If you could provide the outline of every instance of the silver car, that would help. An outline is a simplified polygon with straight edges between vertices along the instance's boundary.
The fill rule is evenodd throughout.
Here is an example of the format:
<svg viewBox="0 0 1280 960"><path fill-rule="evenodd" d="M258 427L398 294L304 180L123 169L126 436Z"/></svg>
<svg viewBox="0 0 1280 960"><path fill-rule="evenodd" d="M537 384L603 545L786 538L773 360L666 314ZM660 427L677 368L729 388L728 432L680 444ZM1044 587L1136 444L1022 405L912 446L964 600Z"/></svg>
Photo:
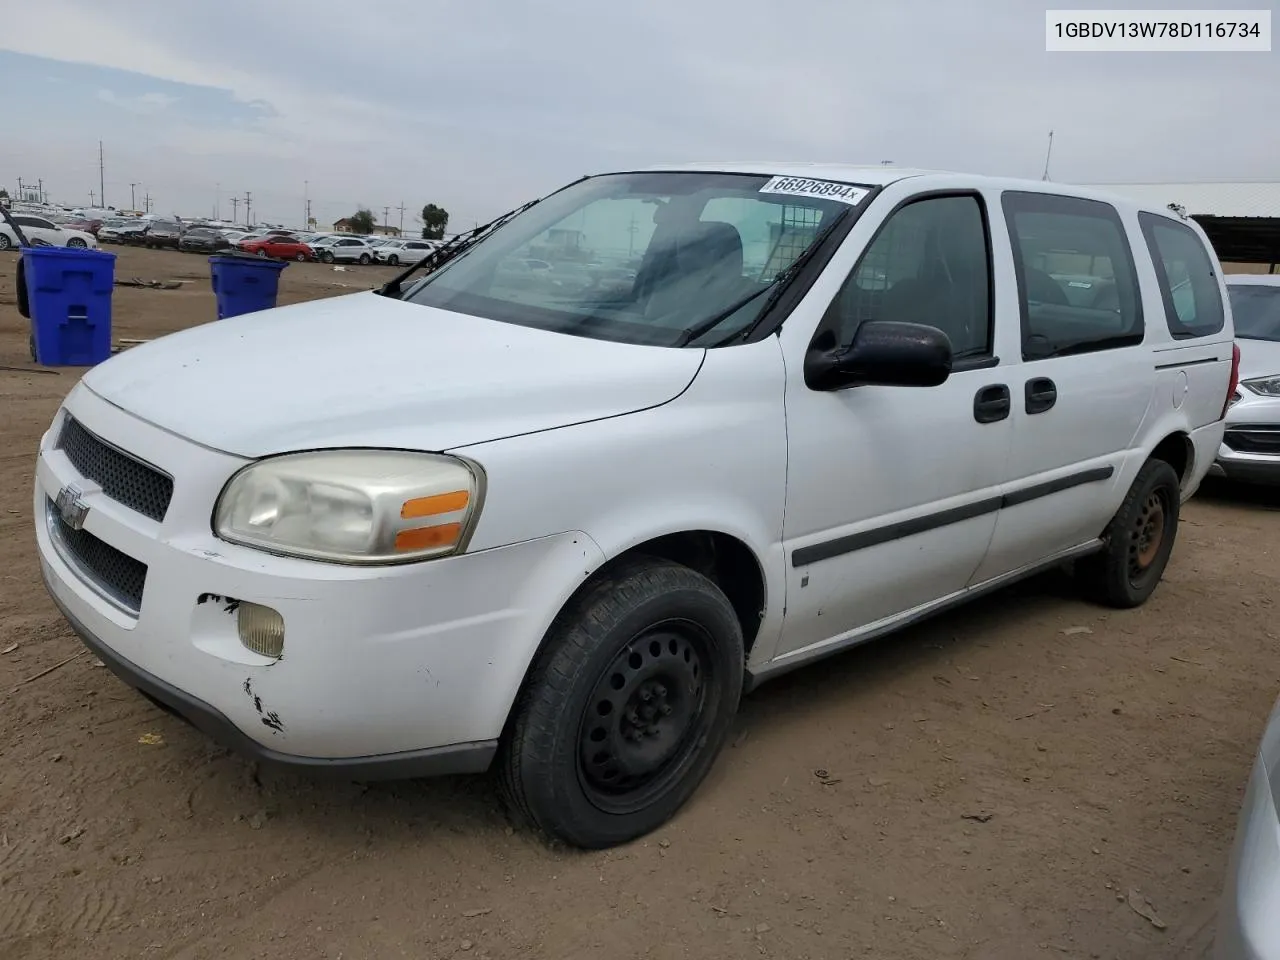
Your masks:
<svg viewBox="0 0 1280 960"><path fill-rule="evenodd" d="M350 263L371 264L374 258L374 249L363 239L352 237L332 237L322 239L311 245L317 259L325 263Z"/></svg>
<svg viewBox="0 0 1280 960"><path fill-rule="evenodd" d="M1249 779L1230 862L1225 891L1219 911L1214 960L1277 960L1280 956L1280 816L1277 812L1280 795L1280 706L1278 702L1269 720Z"/></svg>
<svg viewBox="0 0 1280 960"><path fill-rule="evenodd" d="M1211 474L1248 482L1280 485L1280 275L1230 275L1226 279L1240 355L1239 386L1232 398L1226 419L1226 432Z"/></svg>

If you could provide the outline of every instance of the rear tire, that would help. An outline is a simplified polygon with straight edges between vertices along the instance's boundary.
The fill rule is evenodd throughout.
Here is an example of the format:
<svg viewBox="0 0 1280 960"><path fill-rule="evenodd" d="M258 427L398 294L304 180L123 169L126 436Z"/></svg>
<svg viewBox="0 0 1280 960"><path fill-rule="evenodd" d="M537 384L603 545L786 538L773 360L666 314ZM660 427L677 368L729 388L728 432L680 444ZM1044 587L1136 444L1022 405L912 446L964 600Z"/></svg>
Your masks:
<svg viewBox="0 0 1280 960"><path fill-rule="evenodd" d="M728 735L742 690L744 655L742 630L731 604L713 582L688 568L653 557L630 560L587 585L555 619L517 702L498 765L503 791L512 809L545 834L583 848L597 849L624 843L660 827L690 798L714 763Z"/></svg>
<svg viewBox="0 0 1280 960"><path fill-rule="evenodd" d="M367 253L362 253L359 258L359 263L362 265L369 265L372 261L372 257Z"/></svg>
<svg viewBox="0 0 1280 960"><path fill-rule="evenodd" d="M1076 577L1085 595L1096 602L1119 609L1136 607L1146 602L1157 586L1169 561L1176 539L1181 498L1180 479L1172 466L1162 460L1150 459L1140 470L1122 504L1104 534L1105 550L1076 562Z"/></svg>
<svg viewBox="0 0 1280 960"><path fill-rule="evenodd" d="M0 232L0 251L8 251L13 245L13 243L6 234Z"/></svg>
<svg viewBox="0 0 1280 960"><path fill-rule="evenodd" d="M326 252L321 255L322 261L327 264L332 264L334 261L334 254L330 252Z"/></svg>

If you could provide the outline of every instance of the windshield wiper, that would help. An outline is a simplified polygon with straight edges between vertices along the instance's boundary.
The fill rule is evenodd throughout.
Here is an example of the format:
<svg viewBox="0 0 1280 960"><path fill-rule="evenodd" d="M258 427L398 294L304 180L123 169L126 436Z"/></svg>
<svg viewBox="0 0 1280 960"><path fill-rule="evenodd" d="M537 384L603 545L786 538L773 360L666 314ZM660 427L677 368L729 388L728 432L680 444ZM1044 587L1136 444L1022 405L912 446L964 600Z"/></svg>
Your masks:
<svg viewBox="0 0 1280 960"><path fill-rule="evenodd" d="M768 298L753 321L744 330L731 334L714 346L720 346L739 338L746 340L758 326L784 291L827 239L835 228L850 212L846 210L840 213L825 227L816 234L813 240L788 267L781 271L769 285L746 298L732 307L689 331L676 345L685 346L693 340L709 331L761 294L769 292Z"/></svg>
<svg viewBox="0 0 1280 960"><path fill-rule="evenodd" d="M458 234L433 250L420 260L410 266L376 291L380 295L396 298L401 292L404 281L420 269L426 267L428 273L440 267L474 245L496 229L544 200L545 196L531 201L467 232ZM584 176L568 186L573 186L588 178Z"/></svg>
<svg viewBox="0 0 1280 960"><path fill-rule="evenodd" d="M732 305L686 331L672 345L676 347L685 347L694 340L702 336L759 297L775 289L784 274L780 273L771 283L742 298Z"/></svg>

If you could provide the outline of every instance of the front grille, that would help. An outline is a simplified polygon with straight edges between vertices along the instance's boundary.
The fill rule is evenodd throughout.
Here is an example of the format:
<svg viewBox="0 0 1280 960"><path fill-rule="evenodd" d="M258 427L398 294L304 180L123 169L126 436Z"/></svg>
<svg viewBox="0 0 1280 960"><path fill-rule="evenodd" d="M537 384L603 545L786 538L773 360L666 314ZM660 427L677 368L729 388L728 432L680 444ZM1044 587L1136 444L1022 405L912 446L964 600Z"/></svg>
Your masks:
<svg viewBox="0 0 1280 960"><path fill-rule="evenodd" d="M99 485L108 497L158 522L164 519L173 494L173 480L158 470L126 454L98 438L71 417L67 415L59 435L57 445L81 474Z"/></svg>
<svg viewBox="0 0 1280 960"><path fill-rule="evenodd" d="M1225 433L1224 441L1229 448L1240 453L1265 454L1280 455L1280 425L1270 424L1246 424L1234 425Z"/></svg>
<svg viewBox="0 0 1280 960"><path fill-rule="evenodd" d="M106 543L87 531L74 529L63 520L53 501L49 499L47 506L50 532L56 546L63 557L89 585L120 606L135 614L140 610L147 573L147 566Z"/></svg>

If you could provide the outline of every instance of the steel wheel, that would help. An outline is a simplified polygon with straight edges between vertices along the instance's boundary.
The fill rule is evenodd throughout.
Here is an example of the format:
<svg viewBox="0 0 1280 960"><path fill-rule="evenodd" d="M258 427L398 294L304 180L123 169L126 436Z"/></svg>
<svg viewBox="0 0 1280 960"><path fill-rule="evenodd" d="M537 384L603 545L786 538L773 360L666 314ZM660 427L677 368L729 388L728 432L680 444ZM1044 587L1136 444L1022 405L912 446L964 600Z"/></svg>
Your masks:
<svg viewBox="0 0 1280 960"><path fill-rule="evenodd" d="M1146 572L1159 554L1164 537L1166 507L1162 490L1157 489L1152 491L1144 501L1139 511L1131 533L1128 552L1130 579L1137 580Z"/></svg>
<svg viewBox="0 0 1280 960"><path fill-rule="evenodd" d="M673 621L655 626L623 649L600 677L580 724L578 770L583 789L596 807L608 813L625 814L644 807L668 788L671 778L681 775L697 742L690 734L697 729L705 703L703 684L709 641L703 628L688 622Z"/></svg>

